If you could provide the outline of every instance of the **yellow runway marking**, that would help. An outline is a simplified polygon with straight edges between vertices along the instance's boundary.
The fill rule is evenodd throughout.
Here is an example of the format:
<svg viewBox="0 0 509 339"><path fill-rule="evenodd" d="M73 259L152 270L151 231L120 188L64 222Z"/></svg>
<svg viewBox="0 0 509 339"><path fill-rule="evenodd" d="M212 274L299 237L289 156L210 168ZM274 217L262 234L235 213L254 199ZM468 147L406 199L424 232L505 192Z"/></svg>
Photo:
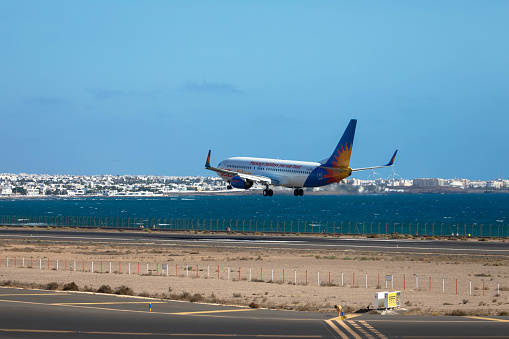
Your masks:
<svg viewBox="0 0 509 339"><path fill-rule="evenodd" d="M26 304L41 305L82 308L89 309L109 311L118 312L123 312L140 313L149 314L172 315L183 315L209 317L226 318L230 316L226 315L215 314L220 313L250 311L255 311L255 309L238 309L214 311L188 312L175 313L171 312L160 312L152 310L152 311L122 309L118 309L102 307L96 307L89 305L75 305L71 303L59 303L55 304L25 301L11 300L1 300L0 298L0 302ZM318 319L299 318L297 319L277 318L277 320L284 321L305 321L318 322L323 321ZM246 317L243 319L266 319L263 317ZM272 320L276 320L276 318L271 318ZM164 303L163 301L158 303Z"/></svg>
<svg viewBox="0 0 509 339"><path fill-rule="evenodd" d="M359 316L362 314L347 314L346 316L345 314L345 319L348 320Z"/></svg>
<svg viewBox="0 0 509 339"><path fill-rule="evenodd" d="M466 318L470 318L484 320L494 321L501 322L509 322L509 320L505 319L489 318L485 317L471 316L466 316Z"/></svg>
<svg viewBox="0 0 509 339"><path fill-rule="evenodd" d="M60 305L64 306L69 305L96 305L115 304L148 304L167 303L163 301L144 301L142 302L109 302L89 303L51 303L47 305Z"/></svg>
<svg viewBox="0 0 509 339"><path fill-rule="evenodd" d="M28 293L24 294L0 294L0 296L50 296L57 295L66 296L70 296L70 294L60 293L40 293L42 294L36 293L38 294L32 293Z"/></svg>
<svg viewBox="0 0 509 339"><path fill-rule="evenodd" d="M356 339L361 339L361 337L352 330L340 317L336 317L329 320L326 320L326 323L330 326L343 338L348 338L348 336L333 324L332 321L334 321L341 325L344 329L348 332Z"/></svg>
<svg viewBox="0 0 509 339"><path fill-rule="evenodd" d="M346 330L356 339L361 339L361 337L357 334L345 323L340 319L337 319L339 320L335 320Z"/></svg>
<svg viewBox="0 0 509 339"><path fill-rule="evenodd" d="M170 313L170 314L177 315L187 315L200 314L219 313L232 312L236 312L251 311L254 309L239 309L235 310L224 310L206 311L187 312Z"/></svg>
<svg viewBox="0 0 509 339"><path fill-rule="evenodd" d="M341 331L331 320L326 320L326 323L335 331L344 339L348 339L348 336Z"/></svg>
<svg viewBox="0 0 509 339"><path fill-rule="evenodd" d="M18 329L0 329L0 332L7 332L30 333L45 333L66 334L73 333L88 334L111 335L138 336L157 336L198 337L235 337L239 336L248 337L261 337L290 338L321 338L321 335L265 335L243 334L211 334L201 333L197 334L191 333L139 333L117 332L91 331L86 331L42 330Z"/></svg>

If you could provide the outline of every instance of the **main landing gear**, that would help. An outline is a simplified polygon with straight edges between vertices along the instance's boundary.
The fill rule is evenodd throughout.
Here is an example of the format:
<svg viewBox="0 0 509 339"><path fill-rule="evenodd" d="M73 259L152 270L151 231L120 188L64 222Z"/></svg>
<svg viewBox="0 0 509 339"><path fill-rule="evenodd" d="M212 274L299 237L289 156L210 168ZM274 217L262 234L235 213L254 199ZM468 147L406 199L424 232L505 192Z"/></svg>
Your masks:
<svg viewBox="0 0 509 339"><path fill-rule="evenodd" d="M233 187L231 185L227 185L227 190L231 190Z"/></svg>
<svg viewBox="0 0 509 339"><path fill-rule="evenodd" d="M263 190L263 196L272 196L273 194L273 190L272 190L267 187L267 188Z"/></svg>
<svg viewBox="0 0 509 339"><path fill-rule="evenodd" d="M303 196L304 193L302 188L298 188L294 190L294 196Z"/></svg>

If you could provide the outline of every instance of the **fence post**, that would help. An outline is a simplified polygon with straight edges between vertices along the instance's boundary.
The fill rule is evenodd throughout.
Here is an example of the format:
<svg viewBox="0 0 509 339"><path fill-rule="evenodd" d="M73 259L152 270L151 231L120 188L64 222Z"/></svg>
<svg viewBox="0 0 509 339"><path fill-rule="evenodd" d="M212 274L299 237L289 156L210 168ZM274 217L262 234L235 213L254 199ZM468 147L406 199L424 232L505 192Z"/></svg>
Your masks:
<svg viewBox="0 0 509 339"><path fill-rule="evenodd" d="M318 270L318 274L317 281L319 287L320 285L320 275Z"/></svg>
<svg viewBox="0 0 509 339"><path fill-rule="evenodd" d="M343 272L341 274L341 287L345 286L344 285Z"/></svg>
<svg viewBox="0 0 509 339"><path fill-rule="evenodd" d="M368 287L368 275L366 272L366 290Z"/></svg>

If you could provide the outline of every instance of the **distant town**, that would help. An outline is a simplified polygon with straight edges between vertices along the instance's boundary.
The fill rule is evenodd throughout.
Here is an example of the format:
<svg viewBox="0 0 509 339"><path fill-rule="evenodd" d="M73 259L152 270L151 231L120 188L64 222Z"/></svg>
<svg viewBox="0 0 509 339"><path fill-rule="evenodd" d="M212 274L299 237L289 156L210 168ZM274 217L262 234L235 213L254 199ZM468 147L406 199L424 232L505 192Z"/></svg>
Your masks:
<svg viewBox="0 0 509 339"><path fill-rule="evenodd" d="M92 196L168 196L180 194L239 194L244 191L248 194L259 194L258 189L264 188L254 186L252 190L228 190L225 181L218 177L184 176L114 175L95 175L89 176L29 174L0 174L0 197L69 197ZM371 194L426 193L509 193L509 181L501 178L488 181L461 179L419 178L410 180L393 177L386 179L376 178L371 180L347 179L339 183L321 187L307 189L305 194ZM292 194L292 189L276 188L282 194Z"/></svg>

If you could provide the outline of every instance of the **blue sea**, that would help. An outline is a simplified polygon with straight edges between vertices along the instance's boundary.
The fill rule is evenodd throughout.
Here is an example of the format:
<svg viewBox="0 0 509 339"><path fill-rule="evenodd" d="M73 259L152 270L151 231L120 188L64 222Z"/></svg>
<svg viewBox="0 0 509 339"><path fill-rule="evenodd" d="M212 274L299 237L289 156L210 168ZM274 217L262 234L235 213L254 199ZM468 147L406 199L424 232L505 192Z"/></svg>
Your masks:
<svg viewBox="0 0 509 339"><path fill-rule="evenodd" d="M49 224L66 217L82 218L73 225L84 226L94 220L94 225L136 227L141 222L150 227L167 228L216 229L220 230L229 227L233 230L248 231L334 232L341 233L379 233L460 234L507 236L509 221L509 194L405 194L391 195L306 196L302 197L280 196L267 197L250 195L246 196L211 196L199 195L191 196L143 198L87 197L82 198L0 199L0 216L14 216L18 219L34 218L40 224Z"/></svg>

